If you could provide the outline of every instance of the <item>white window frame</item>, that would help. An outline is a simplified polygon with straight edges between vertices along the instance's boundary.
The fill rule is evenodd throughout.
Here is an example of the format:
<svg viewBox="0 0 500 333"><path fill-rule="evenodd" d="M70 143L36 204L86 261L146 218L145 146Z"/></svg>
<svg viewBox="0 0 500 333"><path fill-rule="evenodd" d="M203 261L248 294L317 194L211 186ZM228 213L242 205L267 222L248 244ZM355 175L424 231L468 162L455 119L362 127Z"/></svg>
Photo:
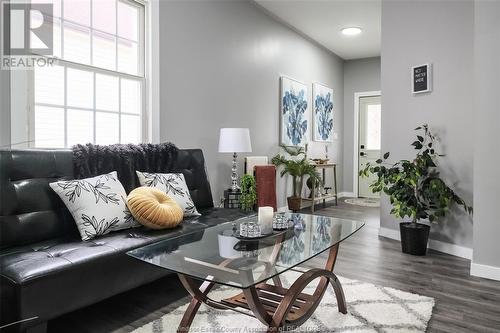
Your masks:
<svg viewBox="0 0 500 333"><path fill-rule="evenodd" d="M159 0L135 0L145 5L145 29L146 27L145 40L146 45L145 64L146 91L147 97L146 101L145 124L147 127L148 142L153 143L160 143L160 62L160 42L159 15L160 9Z"/></svg>
<svg viewBox="0 0 500 333"><path fill-rule="evenodd" d="M118 52L115 53L116 61L116 71L106 69L92 65L81 64L67 60L57 59L54 64L63 66L65 74L64 83L64 107L65 118L64 149L67 149L67 108L79 110L78 107L68 106L66 102L67 87L66 73L68 68L72 68L92 72L94 80L94 101L92 110L81 108L93 113L95 118L96 112L107 112L119 115L119 140L121 140L121 115L126 113L121 113L121 84L119 83L118 99L119 107L118 113L104 110L96 109L96 84L95 80L96 74L110 75L115 77L136 80L141 82L141 111L139 115L141 119L141 142L159 142L159 120L159 107L159 83L158 74L154 75L159 69L159 60L152 65L155 59L159 59L159 41L151 39L158 36L159 25L158 10L159 4L157 0L116 0L116 6L119 1L143 8L138 23L138 34L141 36L138 41L139 54L138 59L143 66L139 70L138 75L129 74L124 72L118 72ZM35 104L43 106L61 107L61 105L54 105L43 103L35 103L35 76L34 71L27 71L27 109L28 117L27 135L29 147L36 148L35 135ZM93 41L93 31L101 31L92 27L90 31L90 60L92 63ZM64 44L63 31L64 21L61 17L61 51L63 56ZM90 0L90 18L92 26L92 3L99 0ZM93 137L94 143L96 136L96 123L94 120ZM63 16L64 4L61 0L61 16ZM116 48L118 48L118 35L116 42ZM156 91L155 99L152 94ZM151 77L155 78L152 82ZM64 20L72 23L70 20Z"/></svg>

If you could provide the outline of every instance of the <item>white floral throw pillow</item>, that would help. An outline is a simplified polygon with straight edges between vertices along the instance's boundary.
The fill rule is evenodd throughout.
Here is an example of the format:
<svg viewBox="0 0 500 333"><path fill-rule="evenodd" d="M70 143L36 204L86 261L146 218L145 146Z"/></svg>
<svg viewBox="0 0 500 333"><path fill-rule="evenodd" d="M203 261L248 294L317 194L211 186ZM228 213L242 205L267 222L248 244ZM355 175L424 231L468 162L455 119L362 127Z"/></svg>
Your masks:
<svg viewBox="0 0 500 333"><path fill-rule="evenodd" d="M200 215L197 210L192 199L183 174L181 173L149 173L136 171L141 186L145 186L154 187L164 192L177 202L182 208L184 213L184 217L194 216L198 216Z"/></svg>
<svg viewBox="0 0 500 333"><path fill-rule="evenodd" d="M76 223L81 236L82 240L88 240L108 233L113 231L141 226L132 216L126 205L126 193L123 186L118 179L116 171L110 173L91 178L65 181L58 181L49 184L62 200L72 215Z"/></svg>

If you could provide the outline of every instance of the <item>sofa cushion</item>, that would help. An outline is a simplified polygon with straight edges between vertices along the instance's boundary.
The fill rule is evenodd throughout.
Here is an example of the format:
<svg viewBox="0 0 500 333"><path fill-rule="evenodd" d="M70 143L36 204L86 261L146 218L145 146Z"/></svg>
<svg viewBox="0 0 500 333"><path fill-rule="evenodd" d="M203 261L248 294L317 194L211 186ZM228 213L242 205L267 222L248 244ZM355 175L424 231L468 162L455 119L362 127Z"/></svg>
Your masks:
<svg viewBox="0 0 500 333"><path fill-rule="evenodd" d="M153 187L162 191L176 201L183 210L184 217L195 216L199 216L199 214L189 192L184 175L181 173L151 173L136 171L141 186Z"/></svg>
<svg viewBox="0 0 500 333"><path fill-rule="evenodd" d="M62 202L48 184L61 178L72 179L73 175L71 151L19 150L0 150L0 249L39 242L44 240L62 237L66 235L77 235L77 230L74 221Z"/></svg>
<svg viewBox="0 0 500 333"><path fill-rule="evenodd" d="M48 184L55 191L64 203L72 215L75 221L81 236L82 240L87 240L104 235L110 232L139 226L139 224L133 217L126 205L126 194L123 186L117 177L117 171L90 178L58 181Z"/></svg>
<svg viewBox="0 0 500 333"><path fill-rule="evenodd" d="M160 190L155 188L147 187L140 187L133 190L127 197L127 206L134 217L138 222L147 227L153 229L163 229L176 227L183 219L183 210L175 200Z"/></svg>
<svg viewBox="0 0 500 333"><path fill-rule="evenodd" d="M205 162L203 154L200 149L181 149L178 153L177 160L173 169L172 172L181 172L184 176L186 182L190 192L191 197L198 210L205 208L213 208L213 200L207 174L205 167Z"/></svg>
<svg viewBox="0 0 500 333"><path fill-rule="evenodd" d="M2 275L17 284L23 284L38 278L48 278L52 274L56 274L61 271L75 268L88 262L119 253L124 253L130 250L153 242L204 229L206 226L195 221L190 221L176 228L156 232L142 227L135 229L119 231L99 238L88 241L57 239L11 249L0 254L0 270Z"/></svg>

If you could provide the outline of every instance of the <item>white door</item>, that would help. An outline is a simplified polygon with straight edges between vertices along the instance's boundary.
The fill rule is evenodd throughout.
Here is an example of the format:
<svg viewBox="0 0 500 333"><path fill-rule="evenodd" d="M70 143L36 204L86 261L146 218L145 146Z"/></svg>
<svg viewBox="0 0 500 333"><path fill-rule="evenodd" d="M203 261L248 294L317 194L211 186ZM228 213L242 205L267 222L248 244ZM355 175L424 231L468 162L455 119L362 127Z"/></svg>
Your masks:
<svg viewBox="0 0 500 333"><path fill-rule="evenodd" d="M381 147L381 100L380 96L371 96L369 97L360 97L359 104L359 145L358 149L359 163L359 170L363 169L367 162L373 165L377 159L379 159L381 155L380 151ZM379 193L373 194L369 186L376 178L376 176L370 175L370 177L359 177L358 186L358 197L376 198L380 197Z"/></svg>

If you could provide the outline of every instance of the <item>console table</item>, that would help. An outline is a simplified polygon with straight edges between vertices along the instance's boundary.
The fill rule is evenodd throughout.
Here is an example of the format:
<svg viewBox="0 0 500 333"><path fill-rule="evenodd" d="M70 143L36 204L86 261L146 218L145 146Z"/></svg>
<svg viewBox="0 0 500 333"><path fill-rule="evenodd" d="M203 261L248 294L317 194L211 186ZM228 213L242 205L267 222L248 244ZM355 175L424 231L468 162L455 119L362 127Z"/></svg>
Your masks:
<svg viewBox="0 0 500 333"><path fill-rule="evenodd" d="M322 182L323 188L326 188L326 169L333 169L333 174L332 187L328 190L331 190L331 193L328 193L317 196L316 193L315 182L312 182L312 192L310 198L303 197L302 200L307 202L311 202L311 213L314 213L314 206L317 201L323 201L323 205L325 205L326 199L333 198L335 199L335 205L338 205L337 183L336 176L336 163L330 163L328 164L315 164L315 169L321 169L322 178Z"/></svg>

